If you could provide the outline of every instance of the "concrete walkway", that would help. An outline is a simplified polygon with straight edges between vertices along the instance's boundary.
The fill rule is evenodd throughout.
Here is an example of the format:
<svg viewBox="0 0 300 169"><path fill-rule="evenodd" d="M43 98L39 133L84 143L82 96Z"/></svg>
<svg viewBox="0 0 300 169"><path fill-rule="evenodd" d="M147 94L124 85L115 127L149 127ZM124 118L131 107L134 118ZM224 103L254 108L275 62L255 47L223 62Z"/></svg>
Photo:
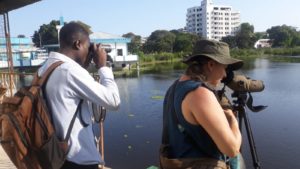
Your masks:
<svg viewBox="0 0 300 169"><path fill-rule="evenodd" d="M1 145L0 146L0 169L17 169L10 160L8 156L6 154Z"/></svg>
<svg viewBox="0 0 300 169"><path fill-rule="evenodd" d="M17 169L14 165L10 160L8 156L6 154L1 145L0 143L0 169ZM106 167L103 168L106 169L110 169L112 168Z"/></svg>

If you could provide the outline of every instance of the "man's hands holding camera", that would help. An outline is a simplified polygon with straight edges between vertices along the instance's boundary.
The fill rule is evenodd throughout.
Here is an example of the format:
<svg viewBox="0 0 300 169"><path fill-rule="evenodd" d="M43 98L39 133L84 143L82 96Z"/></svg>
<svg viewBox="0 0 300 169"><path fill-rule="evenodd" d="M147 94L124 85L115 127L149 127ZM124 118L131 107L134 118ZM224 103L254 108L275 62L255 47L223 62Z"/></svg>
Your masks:
<svg viewBox="0 0 300 169"><path fill-rule="evenodd" d="M90 52L93 52L93 60L97 69L101 68L102 67L106 66L107 58L107 54L104 48L101 47L101 44L97 44L91 43L90 50Z"/></svg>

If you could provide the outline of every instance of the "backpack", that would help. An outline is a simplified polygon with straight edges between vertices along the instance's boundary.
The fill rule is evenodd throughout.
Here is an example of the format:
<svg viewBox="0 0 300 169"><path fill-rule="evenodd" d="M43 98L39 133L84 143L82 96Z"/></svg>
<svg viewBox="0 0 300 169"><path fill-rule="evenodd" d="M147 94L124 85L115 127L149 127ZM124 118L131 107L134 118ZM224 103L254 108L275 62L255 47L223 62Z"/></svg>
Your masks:
<svg viewBox="0 0 300 169"><path fill-rule="evenodd" d="M60 169L66 158L68 147L67 143L78 111L81 107L82 99L80 102L70 124L66 138L62 142L57 138L51 119L43 94L43 89L50 75L56 67L64 63L60 61L55 63L50 66L42 77L38 77L37 72L30 86L19 89L13 97L4 97L2 102L0 105L0 138L2 147L17 168L26 169Z"/></svg>

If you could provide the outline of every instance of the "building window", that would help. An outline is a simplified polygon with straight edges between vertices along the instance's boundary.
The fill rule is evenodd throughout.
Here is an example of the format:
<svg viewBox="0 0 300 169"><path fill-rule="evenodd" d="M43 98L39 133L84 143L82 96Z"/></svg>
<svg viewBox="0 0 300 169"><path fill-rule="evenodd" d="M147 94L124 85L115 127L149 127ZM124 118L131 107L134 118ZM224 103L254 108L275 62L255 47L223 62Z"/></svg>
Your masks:
<svg viewBox="0 0 300 169"><path fill-rule="evenodd" d="M123 56L123 50L121 49L117 49L117 56Z"/></svg>

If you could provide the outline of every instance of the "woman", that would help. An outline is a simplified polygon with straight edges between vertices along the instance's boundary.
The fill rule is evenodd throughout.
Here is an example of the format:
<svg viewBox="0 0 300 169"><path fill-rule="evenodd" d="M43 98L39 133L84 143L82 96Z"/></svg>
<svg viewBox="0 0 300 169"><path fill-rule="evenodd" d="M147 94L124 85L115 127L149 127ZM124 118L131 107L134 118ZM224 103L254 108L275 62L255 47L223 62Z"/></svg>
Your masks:
<svg viewBox="0 0 300 169"><path fill-rule="evenodd" d="M228 109L223 110L216 96L216 88L226 76L226 69L237 70L244 64L241 60L234 59L230 57L228 44L211 40L201 40L196 43L191 56L184 60L188 67L185 72L169 89L166 94L164 102L163 127L163 135L161 151L161 168L199 168L203 167L214 168L227 168L225 163L229 157L236 157L239 153L242 139L237 120L232 110Z"/></svg>

